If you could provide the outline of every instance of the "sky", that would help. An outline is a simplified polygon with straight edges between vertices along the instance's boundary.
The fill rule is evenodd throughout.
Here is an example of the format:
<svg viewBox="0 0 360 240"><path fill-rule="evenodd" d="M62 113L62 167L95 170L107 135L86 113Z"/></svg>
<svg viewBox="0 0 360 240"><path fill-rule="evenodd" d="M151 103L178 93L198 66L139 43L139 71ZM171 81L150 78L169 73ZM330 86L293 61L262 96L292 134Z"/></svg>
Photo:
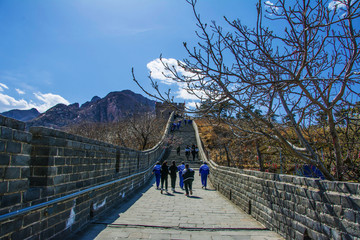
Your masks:
<svg viewBox="0 0 360 240"><path fill-rule="evenodd" d="M171 63L188 57L182 43L186 42L193 47L198 41L195 31L197 30L195 18L191 6L184 0L40 0L0 0L0 112L16 109L29 109L34 107L43 112L59 103L69 104L76 103L82 104L90 100L95 96L104 97L111 92L129 89L137 93L145 95L132 79L131 69L134 68L137 80L148 90L152 91L148 77L150 70L154 78L163 81L159 64L160 54ZM224 23L223 15L232 20L239 18L243 23L251 26L256 20L256 4L259 0L198 0L197 10L203 20L209 23L213 20L220 24ZM177 102L185 102L190 105L194 103L194 98L183 92L177 84L165 85L164 90L171 88Z"/></svg>
<svg viewBox="0 0 360 240"><path fill-rule="evenodd" d="M121 91L127 89L145 95L132 79L131 69L134 68L137 79L147 90L151 89L148 77L150 71L156 75L156 64L160 55L167 59L176 59L181 60L188 57L182 43L197 43L196 24L191 6L183 0L22 0L0 0L0 112L16 109L29 109L34 107L43 112L58 103L71 104L76 102L82 104L95 96L104 97L112 91ZM255 5L257 0L244 1L236 0L198 0L198 10L202 18L207 21L214 20L220 23L225 15L231 19L239 18L249 21L255 17ZM192 101L179 93L177 98L177 102ZM178 86L170 86L176 94Z"/></svg>

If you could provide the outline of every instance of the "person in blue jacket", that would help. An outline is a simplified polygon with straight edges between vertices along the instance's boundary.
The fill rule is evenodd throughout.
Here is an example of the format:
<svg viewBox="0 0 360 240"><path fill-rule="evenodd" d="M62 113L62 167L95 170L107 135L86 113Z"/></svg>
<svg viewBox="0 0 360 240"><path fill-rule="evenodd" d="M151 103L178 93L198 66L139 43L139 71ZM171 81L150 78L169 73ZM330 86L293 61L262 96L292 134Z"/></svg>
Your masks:
<svg viewBox="0 0 360 240"><path fill-rule="evenodd" d="M156 188L159 189L160 182L161 176L161 167L160 162L157 162L153 169L153 173L151 174L155 174L156 182Z"/></svg>
<svg viewBox="0 0 360 240"><path fill-rule="evenodd" d="M206 190L207 184L207 178L210 172L210 170L206 162L204 162L199 169L199 176L201 176L202 189L203 188L205 188Z"/></svg>
<svg viewBox="0 0 360 240"><path fill-rule="evenodd" d="M179 185L182 190L184 189L184 186L182 173L185 168L185 165L183 161L182 164L178 166L179 178Z"/></svg>

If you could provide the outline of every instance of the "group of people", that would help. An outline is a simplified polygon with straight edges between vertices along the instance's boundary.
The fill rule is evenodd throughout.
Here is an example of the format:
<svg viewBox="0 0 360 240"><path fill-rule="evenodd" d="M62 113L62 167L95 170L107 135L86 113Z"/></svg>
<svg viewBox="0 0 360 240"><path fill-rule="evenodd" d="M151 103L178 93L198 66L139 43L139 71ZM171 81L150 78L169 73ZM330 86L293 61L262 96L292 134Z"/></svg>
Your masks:
<svg viewBox="0 0 360 240"><path fill-rule="evenodd" d="M195 158L200 158L198 157L199 153L199 149L196 144L195 146L194 143L191 147L188 145L186 146L185 151L185 155L188 161L190 157L190 153L192 155L193 159L194 162L195 160ZM180 155L180 151L178 151L178 155Z"/></svg>
<svg viewBox="0 0 360 240"><path fill-rule="evenodd" d="M177 120L173 122L172 122L171 126L170 131L173 132L176 130L179 130L181 126L182 122L183 121L184 121L184 125L188 124L192 124L192 120L190 119L185 119L181 120Z"/></svg>
<svg viewBox="0 0 360 240"><path fill-rule="evenodd" d="M188 196L193 194L192 189L192 184L194 180L194 176L195 172L192 168L189 167L189 164L182 163L181 165L177 166L174 160L169 168L166 161L162 162L164 163L157 162L153 169L153 174L155 174L156 180L156 188L161 190L161 195L165 189L168 194L168 174L171 178L171 187L173 192L175 192L175 187L176 183L177 173L179 173L179 185L182 190L186 189L185 190L186 194L184 195ZM202 188L206 189L207 185L207 178L210 172L210 170L205 161L199 169L199 174L201 177ZM161 188L159 188L160 182L161 184Z"/></svg>

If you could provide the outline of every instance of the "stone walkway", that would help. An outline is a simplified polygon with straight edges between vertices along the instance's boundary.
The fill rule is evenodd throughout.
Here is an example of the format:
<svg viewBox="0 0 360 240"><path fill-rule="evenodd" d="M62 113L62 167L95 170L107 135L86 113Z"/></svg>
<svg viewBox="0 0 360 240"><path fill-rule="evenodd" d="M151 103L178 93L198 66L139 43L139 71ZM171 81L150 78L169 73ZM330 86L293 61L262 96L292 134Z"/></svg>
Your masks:
<svg viewBox="0 0 360 240"><path fill-rule="evenodd" d="M262 225L244 212L212 188L207 190L201 189L200 181L200 177L196 175L193 191L193 196L187 198L183 191L177 187L178 192L166 194L160 194L160 191L155 188L153 182L127 203L117 209L113 209L110 214L99 219L94 222L88 227L76 235L71 237L71 239L81 239L85 240L94 239L104 240L131 239L222 239L249 239L258 240L263 239L274 240L283 238L277 234L268 230Z"/></svg>
<svg viewBox="0 0 360 240"><path fill-rule="evenodd" d="M192 125L187 124L174 132L174 137L181 140L181 153L178 157L174 146L167 159L169 167L172 160L175 160L177 165L184 161L189 163L196 171L193 189L193 196L187 198L178 185L178 180L176 187L178 191L174 193L166 194L161 194L154 186L154 181L147 186L129 201L123 204L118 209L113 209L105 216L96 220L85 229L69 239L86 240L92 239L103 240L134 239L204 239L208 240L215 239L223 240L232 239L272 240L279 239L283 239L280 235L268 230L262 225L231 202L225 198L211 187L207 190L201 188L200 177L197 169L200 165L200 161L197 158L196 161L186 160L184 153L185 146L196 143L194 130ZM170 178L169 176L169 190L170 188Z"/></svg>

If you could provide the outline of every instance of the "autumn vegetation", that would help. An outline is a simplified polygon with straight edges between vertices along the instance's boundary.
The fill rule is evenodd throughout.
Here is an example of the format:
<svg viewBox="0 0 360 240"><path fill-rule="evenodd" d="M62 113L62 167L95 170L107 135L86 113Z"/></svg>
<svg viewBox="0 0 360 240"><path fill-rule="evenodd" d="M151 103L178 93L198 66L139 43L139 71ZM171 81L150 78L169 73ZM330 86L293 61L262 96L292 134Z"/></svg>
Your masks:
<svg viewBox="0 0 360 240"><path fill-rule="evenodd" d="M102 141L132 149L141 150L149 149L156 145L160 140L163 134L167 121L166 119L156 118L154 114L147 113L145 114L131 116L112 123L102 123L84 122L80 124L72 125L65 128L64 131L97 140Z"/></svg>

